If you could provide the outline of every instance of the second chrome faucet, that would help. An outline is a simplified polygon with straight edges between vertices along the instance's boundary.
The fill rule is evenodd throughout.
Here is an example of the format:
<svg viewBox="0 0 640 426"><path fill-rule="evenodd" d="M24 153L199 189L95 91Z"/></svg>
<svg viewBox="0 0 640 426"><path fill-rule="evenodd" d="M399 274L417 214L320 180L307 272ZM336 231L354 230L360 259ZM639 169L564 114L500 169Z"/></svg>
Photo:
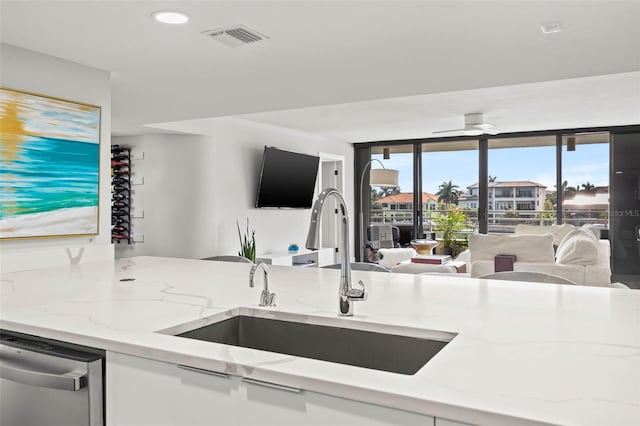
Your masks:
<svg viewBox="0 0 640 426"><path fill-rule="evenodd" d="M251 267L249 279L249 286L253 288L254 286L254 279L256 271L260 268L263 270L264 276L263 283L264 281L264 287L260 295L259 306L266 306L271 307L276 306L275 302L276 294L269 291L268 284L268 268L266 264L262 262L260 262Z"/></svg>

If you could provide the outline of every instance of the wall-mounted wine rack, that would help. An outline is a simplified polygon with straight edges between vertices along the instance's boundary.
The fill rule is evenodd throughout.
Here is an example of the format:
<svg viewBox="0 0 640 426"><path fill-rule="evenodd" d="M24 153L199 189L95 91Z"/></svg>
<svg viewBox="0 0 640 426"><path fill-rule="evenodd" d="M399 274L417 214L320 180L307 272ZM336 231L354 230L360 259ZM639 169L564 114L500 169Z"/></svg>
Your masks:
<svg viewBox="0 0 640 426"><path fill-rule="evenodd" d="M130 245L132 241L131 216L131 149L118 145L111 146L111 220L112 228L111 232L112 240L119 243L125 241Z"/></svg>

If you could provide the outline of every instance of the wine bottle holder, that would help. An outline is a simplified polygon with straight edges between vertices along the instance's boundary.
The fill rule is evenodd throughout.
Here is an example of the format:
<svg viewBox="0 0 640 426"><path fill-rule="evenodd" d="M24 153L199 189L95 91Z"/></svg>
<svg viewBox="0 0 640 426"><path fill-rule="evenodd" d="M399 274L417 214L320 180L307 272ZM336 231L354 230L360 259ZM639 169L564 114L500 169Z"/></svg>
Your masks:
<svg viewBox="0 0 640 426"><path fill-rule="evenodd" d="M132 244L131 214L131 149L118 145L111 146L111 219L111 232L112 242L120 243L125 241L129 244Z"/></svg>

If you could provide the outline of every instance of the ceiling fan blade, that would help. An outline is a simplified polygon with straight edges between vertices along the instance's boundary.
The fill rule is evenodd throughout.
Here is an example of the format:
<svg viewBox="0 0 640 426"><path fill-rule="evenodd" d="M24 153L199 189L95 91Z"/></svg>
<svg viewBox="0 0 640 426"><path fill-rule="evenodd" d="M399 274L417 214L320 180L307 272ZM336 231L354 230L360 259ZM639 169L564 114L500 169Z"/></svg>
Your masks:
<svg viewBox="0 0 640 426"><path fill-rule="evenodd" d="M458 129L437 131L431 132L434 134L441 134L460 133L465 136L479 136L484 134L495 135L502 132L492 124L485 122L483 113L466 113L464 117L465 124L464 128Z"/></svg>
<svg viewBox="0 0 640 426"><path fill-rule="evenodd" d="M462 128L460 129L454 129L448 130L434 131L431 133L436 134L449 133L458 132L462 132L466 129Z"/></svg>

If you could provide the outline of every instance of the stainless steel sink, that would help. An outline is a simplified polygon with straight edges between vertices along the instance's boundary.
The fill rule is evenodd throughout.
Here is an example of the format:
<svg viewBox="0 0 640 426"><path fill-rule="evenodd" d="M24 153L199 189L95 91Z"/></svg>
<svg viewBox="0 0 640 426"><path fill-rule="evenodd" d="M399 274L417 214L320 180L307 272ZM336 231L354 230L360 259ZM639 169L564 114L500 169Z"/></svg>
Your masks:
<svg viewBox="0 0 640 426"><path fill-rule="evenodd" d="M309 317L301 315L300 319L304 322L261 317L237 311L233 317L182 333L178 327L172 334L169 330L163 332L181 337L242 347L319 360L408 375L413 375L441 350L454 337L451 333L435 332L435 339L420 337L360 330L332 325L324 325L309 323Z"/></svg>

